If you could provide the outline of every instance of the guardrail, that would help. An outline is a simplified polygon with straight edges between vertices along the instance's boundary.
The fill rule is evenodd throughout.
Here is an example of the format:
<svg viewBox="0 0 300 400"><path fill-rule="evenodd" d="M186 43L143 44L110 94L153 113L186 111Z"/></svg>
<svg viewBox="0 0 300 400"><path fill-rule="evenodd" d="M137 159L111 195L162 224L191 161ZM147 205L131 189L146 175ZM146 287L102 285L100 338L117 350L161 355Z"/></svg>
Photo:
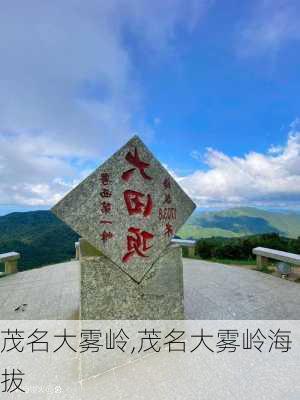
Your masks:
<svg viewBox="0 0 300 400"><path fill-rule="evenodd" d="M5 272L1 275L14 273L17 272L17 265L18 261L20 258L20 254L16 252L8 252L10 253L6 253L0 254L0 263L4 263L5 265Z"/></svg>
<svg viewBox="0 0 300 400"><path fill-rule="evenodd" d="M196 242L195 240L181 239L173 238L171 241L172 244L176 244L181 246L182 248L186 247L188 250L188 257L194 257L195 255L195 250Z"/></svg>

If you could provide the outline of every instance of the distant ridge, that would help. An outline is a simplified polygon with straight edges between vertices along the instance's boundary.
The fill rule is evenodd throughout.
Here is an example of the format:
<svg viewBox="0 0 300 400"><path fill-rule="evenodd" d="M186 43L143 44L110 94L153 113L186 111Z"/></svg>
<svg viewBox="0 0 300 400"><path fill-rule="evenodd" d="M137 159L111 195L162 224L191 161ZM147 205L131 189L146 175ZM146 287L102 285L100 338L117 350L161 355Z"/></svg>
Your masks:
<svg viewBox="0 0 300 400"><path fill-rule="evenodd" d="M20 267L24 269L62 262L71 259L74 255L74 242L78 240L78 235L58 219L49 211L34 211L30 212L16 212L0 217L0 253L12 251L16 251L21 253Z"/></svg>
<svg viewBox="0 0 300 400"><path fill-rule="evenodd" d="M247 235L270 233L277 233L283 236L294 238L300 237L300 213L289 211L268 211L256 208L248 207L240 207L214 212L204 212L196 211L179 232L178 235L184 238L192 237L196 239L201 238L217 236L222 237L237 237Z"/></svg>
<svg viewBox="0 0 300 400"><path fill-rule="evenodd" d="M49 211L31 211L29 212L16 212L0 217L0 253L11 251L19 251L22 256L20 264L21 268L26 269L52 264L69 260L75 256L74 244L78 239L78 235L65 224L58 219ZM274 232L286 237L297 238L300 234L300 214L296 212L270 211L247 207L241 207L215 212L204 212L196 211L178 233L179 237L186 238L231 237L236 237Z"/></svg>

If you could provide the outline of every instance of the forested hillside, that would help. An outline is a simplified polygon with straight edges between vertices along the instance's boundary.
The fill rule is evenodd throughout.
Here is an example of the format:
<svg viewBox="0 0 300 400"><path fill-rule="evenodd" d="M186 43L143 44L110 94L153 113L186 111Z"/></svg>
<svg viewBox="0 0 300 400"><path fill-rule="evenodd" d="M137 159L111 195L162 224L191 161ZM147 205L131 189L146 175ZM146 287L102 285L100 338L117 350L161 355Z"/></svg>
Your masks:
<svg viewBox="0 0 300 400"><path fill-rule="evenodd" d="M71 259L75 254L74 244L78 239L78 235L62 222L58 219L49 211L34 211L36 212L13 213L0 218L0 253L12 251L21 252L20 269L26 269L55 263Z"/></svg>

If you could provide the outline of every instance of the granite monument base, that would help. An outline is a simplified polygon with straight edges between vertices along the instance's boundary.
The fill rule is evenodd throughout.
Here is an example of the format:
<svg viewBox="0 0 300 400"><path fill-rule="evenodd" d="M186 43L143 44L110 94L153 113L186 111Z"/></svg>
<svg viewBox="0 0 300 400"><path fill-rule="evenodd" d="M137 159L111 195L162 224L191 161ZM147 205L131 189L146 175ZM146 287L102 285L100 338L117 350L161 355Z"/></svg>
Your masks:
<svg viewBox="0 0 300 400"><path fill-rule="evenodd" d="M82 320L180 320L184 319L183 292L183 276L182 253L179 245L170 245L164 251L144 278L141 283L137 283L110 260L102 254L92 255L89 247L88 257L84 254L84 249L80 248L81 278L81 305L80 316Z"/></svg>

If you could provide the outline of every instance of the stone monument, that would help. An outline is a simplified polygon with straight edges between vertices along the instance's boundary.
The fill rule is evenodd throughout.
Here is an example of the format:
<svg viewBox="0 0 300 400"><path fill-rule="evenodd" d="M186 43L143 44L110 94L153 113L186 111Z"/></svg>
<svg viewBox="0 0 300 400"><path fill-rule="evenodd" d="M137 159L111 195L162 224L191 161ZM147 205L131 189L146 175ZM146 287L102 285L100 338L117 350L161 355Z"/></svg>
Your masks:
<svg viewBox="0 0 300 400"><path fill-rule="evenodd" d="M183 282L181 248L177 245L170 245L171 239L194 210L195 205L161 164L157 160L138 137L133 138L53 207L52 211L82 237L79 247L81 267L81 319L184 319L183 300Z"/></svg>

